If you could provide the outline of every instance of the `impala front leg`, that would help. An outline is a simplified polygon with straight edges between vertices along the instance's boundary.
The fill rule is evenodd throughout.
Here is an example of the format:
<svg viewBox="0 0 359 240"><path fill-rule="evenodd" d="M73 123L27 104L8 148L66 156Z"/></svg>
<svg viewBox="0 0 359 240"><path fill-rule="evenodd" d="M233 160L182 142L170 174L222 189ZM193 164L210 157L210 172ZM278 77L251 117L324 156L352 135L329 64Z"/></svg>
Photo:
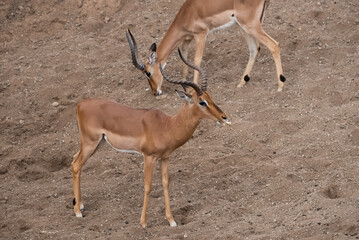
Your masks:
<svg viewBox="0 0 359 240"><path fill-rule="evenodd" d="M143 206L140 223L144 229L147 226L146 221L146 211L148 206L149 196L151 191L152 183L152 176L155 160L156 162L156 158L151 156L146 156L145 154L144 159L144 201Z"/></svg>
<svg viewBox="0 0 359 240"><path fill-rule="evenodd" d="M172 213L171 214L169 195L169 185L168 174L169 158L163 158L165 159L161 159L161 168L162 182L164 194L165 205L166 217L169 222L171 227L173 227L177 226L176 222L174 221Z"/></svg>
<svg viewBox="0 0 359 240"><path fill-rule="evenodd" d="M202 34L203 35L198 35L195 37L196 45L195 55L194 60L194 64L198 66L200 66L201 62L204 52L206 37L206 35ZM197 84L198 84L198 79L199 73L198 71L194 71L194 75L193 82Z"/></svg>
<svg viewBox="0 0 359 240"><path fill-rule="evenodd" d="M188 59L188 48L191 41L192 40L185 40L182 44L182 53L185 59ZM186 79L188 75L188 66L185 64L183 64L182 76L183 80L187 80Z"/></svg>

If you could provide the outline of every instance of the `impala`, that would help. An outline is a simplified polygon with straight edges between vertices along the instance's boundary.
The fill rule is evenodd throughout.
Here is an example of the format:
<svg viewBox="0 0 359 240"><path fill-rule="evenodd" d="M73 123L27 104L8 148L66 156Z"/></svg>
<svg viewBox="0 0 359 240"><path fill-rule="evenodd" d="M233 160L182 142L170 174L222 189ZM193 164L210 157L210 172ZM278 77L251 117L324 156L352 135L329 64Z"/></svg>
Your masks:
<svg viewBox="0 0 359 240"><path fill-rule="evenodd" d="M177 91L178 96L187 100L187 101L177 115L173 116L169 116L159 110L149 109L136 109L128 107L111 100L92 99L83 101L77 105L77 119L80 136L80 151L74 155L72 166L74 197L73 201L74 207L74 211L77 217L82 217L83 204L80 191L80 180L81 170L84 164L87 160L95 151L100 143L104 140L108 142L113 148L123 152L134 152L142 154L144 158L144 201L140 224L146 228L146 211L151 190L151 182L153 169L156 160L160 159L160 165L164 195L166 217L171 226L177 226L170 209L168 175L169 155L175 150L189 140L202 118L207 118L212 119L222 124L226 124L230 125L225 114L222 111L213 101L210 95L207 91L206 78L204 70L186 61L180 53L182 60L189 66L201 72L204 78L201 87L192 81L176 80L168 78L163 72L160 64L160 70L167 81L185 86L189 86L194 90L189 93Z"/></svg>
<svg viewBox="0 0 359 240"><path fill-rule="evenodd" d="M127 33L125 33L131 49L133 64L145 74L148 80L154 96L161 94L162 78L160 71L159 65L164 66L171 52L182 43L182 51L185 58L188 56L188 47L191 41L195 40L195 47L194 64L199 66L203 56L206 38L209 33L216 30L223 29L237 23L247 42L249 50L249 59L245 70L237 87L241 87L249 81L249 76L260 48L258 43L261 43L269 49L273 56L276 67L278 83L278 91L282 91L284 85L285 79L282 72L282 68L280 56L280 48L278 43L262 30L262 23L265 9L268 7L270 0L186 0L180 9L158 47L153 43L150 48L150 55L144 64L138 58L137 48L135 40L129 29L128 31L131 41ZM188 67L184 65L182 73L183 79L186 79L188 72ZM198 72L194 72L193 82L198 83Z"/></svg>

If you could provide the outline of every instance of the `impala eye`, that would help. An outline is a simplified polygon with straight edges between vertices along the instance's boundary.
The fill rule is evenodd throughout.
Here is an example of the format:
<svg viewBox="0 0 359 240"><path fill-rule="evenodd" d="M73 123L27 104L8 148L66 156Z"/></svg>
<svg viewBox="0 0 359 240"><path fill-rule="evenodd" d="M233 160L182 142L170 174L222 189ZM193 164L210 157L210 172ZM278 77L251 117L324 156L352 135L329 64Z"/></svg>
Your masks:
<svg viewBox="0 0 359 240"><path fill-rule="evenodd" d="M200 101L199 104L204 107L207 107L208 105L208 103L204 100L202 101Z"/></svg>

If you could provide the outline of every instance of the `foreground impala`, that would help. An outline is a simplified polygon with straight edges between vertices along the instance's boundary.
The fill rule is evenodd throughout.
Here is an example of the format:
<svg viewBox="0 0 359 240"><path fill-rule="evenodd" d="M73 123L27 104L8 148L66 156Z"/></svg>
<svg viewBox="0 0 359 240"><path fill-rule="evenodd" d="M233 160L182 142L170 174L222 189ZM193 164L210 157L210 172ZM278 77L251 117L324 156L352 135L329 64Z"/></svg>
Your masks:
<svg viewBox="0 0 359 240"><path fill-rule="evenodd" d="M77 105L77 118L80 135L80 151L74 155L74 159L72 164L74 195L74 210L77 217L82 217L83 205L80 190L80 178L81 170L85 162L95 151L101 141L105 140L114 148L120 151L129 152L136 152L144 155L144 175L145 191L143 207L140 224L144 227L146 226L146 213L151 187L152 174L155 161L160 158L161 165L162 185L163 183L166 216L171 226L177 226L170 209L168 179L169 154L189 140L202 118L208 118L224 124L230 124L227 120L226 116L218 106L214 103L206 89L206 79L204 71L201 68L194 66L183 59L189 66L198 70L204 75L204 80L200 88L196 83L188 81L178 81L170 79L163 75L167 81L185 86L192 87L194 91L188 93L177 91L178 95L188 101L177 115L173 116L169 116L159 110L147 109L134 109L109 100L92 99L83 101Z"/></svg>
<svg viewBox="0 0 359 240"><path fill-rule="evenodd" d="M246 68L238 86L240 87L250 80L249 75L253 66L258 53L260 49L259 42L266 46L272 53L276 65L278 84L278 91L282 91L285 79L282 72L279 44L263 31L261 24L264 16L264 12L269 4L270 0L186 0L180 9L171 25L165 35L162 41L157 48L155 43L150 46L150 54L146 62L142 63L138 58L137 48L135 39L129 30L130 39L127 33L126 34L131 50L133 62L136 68L140 69L146 75L152 90L153 94L157 95L161 94L162 78L159 67L160 63L164 66L171 52L182 43L183 56L187 59L189 43L194 39L195 43L195 49L194 64L199 66L201 62L204 50L206 37L209 32L225 28L237 23L245 37L249 48L249 59ZM185 64L182 73L184 79L186 79L188 71ZM193 82L198 83L198 72L195 72Z"/></svg>

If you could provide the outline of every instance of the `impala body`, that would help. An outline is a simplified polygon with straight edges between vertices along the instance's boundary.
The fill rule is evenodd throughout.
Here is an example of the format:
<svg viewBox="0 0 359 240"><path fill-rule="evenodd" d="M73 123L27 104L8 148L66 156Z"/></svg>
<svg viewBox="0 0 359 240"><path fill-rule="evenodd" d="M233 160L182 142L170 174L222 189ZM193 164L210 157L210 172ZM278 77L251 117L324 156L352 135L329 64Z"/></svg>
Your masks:
<svg viewBox="0 0 359 240"><path fill-rule="evenodd" d="M74 196L74 210L77 217L83 217L81 212L84 208L82 201L80 189L80 180L81 170L84 164L87 160L95 151L101 141L106 140L111 146L120 151L125 152L138 152L144 156L144 166L145 192L143 208L140 222L143 227L146 227L146 213L151 187L152 174L155 161L160 159L161 165L162 184L164 191L164 196L166 211L166 216L171 226L177 226L170 209L169 194L168 172L169 156L173 151L189 140L202 118L212 119L220 123L229 123L226 116L218 106L214 103L206 89L206 77L201 87L192 82L186 81L180 81L172 80L165 75L163 76L170 82L190 87L194 90L189 93L177 91L178 96L187 100L187 101L177 115L173 116L169 116L159 110L149 109L135 109L118 103L112 100L96 99L85 100L78 104L77 109L77 119L80 136L80 151L74 155L74 159L72 165ZM205 74L203 70L186 62L189 66L194 68ZM162 68L159 69L163 72Z"/></svg>
<svg viewBox="0 0 359 240"><path fill-rule="evenodd" d="M128 36L127 36L130 46L134 65L146 75L154 95L158 95L162 93L161 87L163 79L159 68L159 63L164 66L171 52L177 47L182 44L183 57L187 58L188 54L188 47L191 41L195 40L195 45L194 64L199 66L203 56L206 38L209 32L226 28L236 23L240 26L240 30L244 35L249 48L249 59L246 68L238 86L240 87L250 80L249 76L260 48L259 43L264 44L271 51L276 65L278 84L278 91L282 91L284 84L285 78L282 73L282 69L279 44L263 31L262 24L265 9L269 6L269 0L187 0L183 4L158 47L153 43L150 48L150 55L144 64L138 58L137 47L132 45ZM187 77L188 71L186 64L184 66L182 74L184 80ZM198 72L194 72L193 82L198 83ZM134 38L130 32L129 31L133 42L136 46Z"/></svg>
<svg viewBox="0 0 359 240"><path fill-rule="evenodd" d="M205 117L196 104L185 103L180 112L174 116L169 116L160 110L152 109L136 109L118 103L112 100L98 99L85 100L78 104L77 109L77 119L80 132L81 138L85 138L97 145L103 137L111 146L120 151L127 152L136 152L145 155L154 155L158 157L167 157L176 149L184 144L192 135L199 123L201 118ZM217 121L223 121L222 116L226 116L222 112L218 112L217 117L205 116L208 118L212 118Z"/></svg>

